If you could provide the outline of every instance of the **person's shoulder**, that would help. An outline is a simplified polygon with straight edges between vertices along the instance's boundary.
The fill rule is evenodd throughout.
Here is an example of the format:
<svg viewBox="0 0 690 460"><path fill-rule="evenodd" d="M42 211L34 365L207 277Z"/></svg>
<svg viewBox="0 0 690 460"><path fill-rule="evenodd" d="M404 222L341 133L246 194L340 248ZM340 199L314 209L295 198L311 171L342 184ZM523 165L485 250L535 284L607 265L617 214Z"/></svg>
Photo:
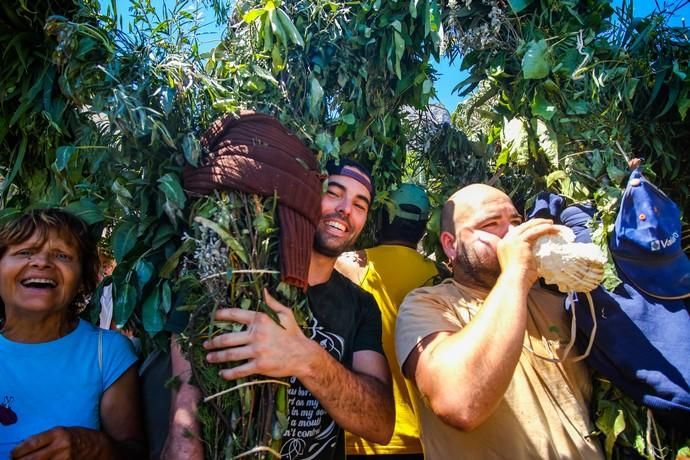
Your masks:
<svg viewBox="0 0 690 460"><path fill-rule="evenodd" d="M357 284L351 280L347 276L335 270L334 271L330 281L333 285L337 285L339 288L348 290L354 292L358 294L362 294L371 295Z"/></svg>
<svg viewBox="0 0 690 460"><path fill-rule="evenodd" d="M446 278L437 284L428 286L424 286L414 289L407 295L405 299L411 298L419 296L453 296L457 290L455 287L451 278Z"/></svg>
<svg viewBox="0 0 690 460"><path fill-rule="evenodd" d="M359 301L364 301L368 302L371 301L375 302L375 297L371 294L338 271L334 270L333 274L329 282L335 287L343 291L346 291L357 297Z"/></svg>
<svg viewBox="0 0 690 460"><path fill-rule="evenodd" d="M93 339L97 339L99 332L101 329L96 326L90 322L83 319L79 319L76 330L75 331L79 337L90 340Z"/></svg>
<svg viewBox="0 0 690 460"><path fill-rule="evenodd" d="M412 290L406 295L401 304L398 315L417 314L423 309L429 308L434 309L446 309L451 308L459 296L458 290L451 279L445 279L440 284L420 287Z"/></svg>
<svg viewBox="0 0 690 460"><path fill-rule="evenodd" d="M90 331L88 332L95 335L100 335L105 350L121 350L134 353L134 347L130 338L129 338L121 332L117 330L102 329L88 322Z"/></svg>
<svg viewBox="0 0 690 460"><path fill-rule="evenodd" d="M101 328L85 320L80 319L77 329L82 336L91 340L99 340L99 336L105 345L121 346L130 344L130 340L120 332L116 330L110 330Z"/></svg>
<svg viewBox="0 0 690 460"><path fill-rule="evenodd" d="M336 261L335 268L336 270L354 283L359 284L363 277L363 273L367 264L367 256L366 251L362 250L357 251L351 251L341 254Z"/></svg>

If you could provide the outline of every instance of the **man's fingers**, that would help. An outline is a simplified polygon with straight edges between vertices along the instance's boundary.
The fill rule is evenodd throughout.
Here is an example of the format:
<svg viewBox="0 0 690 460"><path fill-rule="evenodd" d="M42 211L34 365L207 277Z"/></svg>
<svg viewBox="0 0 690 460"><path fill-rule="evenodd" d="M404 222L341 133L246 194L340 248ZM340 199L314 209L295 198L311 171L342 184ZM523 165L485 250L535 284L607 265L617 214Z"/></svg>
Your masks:
<svg viewBox="0 0 690 460"><path fill-rule="evenodd" d="M247 344L250 340L250 331L248 330L221 334L204 342L203 347L208 350L223 348L234 347Z"/></svg>
<svg viewBox="0 0 690 460"><path fill-rule="evenodd" d="M511 230L512 235L509 236L519 237L527 241L533 241L541 236L549 234L555 234L559 232L558 226L553 225L553 220L538 218L540 219L534 219L527 221Z"/></svg>
<svg viewBox="0 0 690 460"><path fill-rule="evenodd" d="M536 218L525 221L520 225L532 224L530 225L545 224L553 224L553 220L551 219L539 218Z"/></svg>
<svg viewBox="0 0 690 460"><path fill-rule="evenodd" d="M266 303L271 309L277 313L281 313L290 309L282 304L272 296L271 296L269 292L265 287L263 291L264 295L264 299Z"/></svg>
<svg viewBox="0 0 690 460"><path fill-rule="evenodd" d="M224 369L219 372L220 377L226 380L235 380L239 378L246 377L257 373L256 366L254 361L248 361L248 362L238 366L228 369Z"/></svg>
<svg viewBox="0 0 690 460"><path fill-rule="evenodd" d="M524 236L525 240L533 243L540 237L551 234L555 234L559 233L559 229L552 224L543 224L531 228L525 231Z"/></svg>
<svg viewBox="0 0 690 460"><path fill-rule="evenodd" d="M207 361L211 363L223 363L246 360L254 357L252 348L248 346L241 346L243 347L228 348L221 350L208 353L206 357Z"/></svg>
<svg viewBox="0 0 690 460"><path fill-rule="evenodd" d="M239 308L221 308L216 311L215 316L215 321L232 321L244 324L249 324L255 319L256 312Z"/></svg>

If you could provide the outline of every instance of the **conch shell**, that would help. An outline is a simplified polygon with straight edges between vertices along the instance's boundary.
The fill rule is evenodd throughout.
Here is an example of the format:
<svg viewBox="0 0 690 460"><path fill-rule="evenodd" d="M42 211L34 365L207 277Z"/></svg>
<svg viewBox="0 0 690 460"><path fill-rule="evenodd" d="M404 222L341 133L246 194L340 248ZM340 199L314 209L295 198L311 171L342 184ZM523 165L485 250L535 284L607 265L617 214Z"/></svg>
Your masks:
<svg viewBox="0 0 690 460"><path fill-rule="evenodd" d="M596 244L588 243L576 243L574 234L570 228L557 224L560 233L541 237L535 242L533 250L537 263L540 276L549 284L555 284L561 292L589 292L596 288L602 281L604 273L604 268L607 258Z"/></svg>

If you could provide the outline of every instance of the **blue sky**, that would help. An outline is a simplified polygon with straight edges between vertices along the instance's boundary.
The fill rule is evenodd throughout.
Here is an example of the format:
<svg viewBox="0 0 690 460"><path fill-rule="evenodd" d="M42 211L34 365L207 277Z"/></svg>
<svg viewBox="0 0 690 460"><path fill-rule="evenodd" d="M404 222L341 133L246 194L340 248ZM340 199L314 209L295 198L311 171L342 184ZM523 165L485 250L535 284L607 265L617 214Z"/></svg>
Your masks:
<svg viewBox="0 0 690 460"><path fill-rule="evenodd" d="M460 100L458 95L452 93L452 89L467 76L459 71L460 63L459 59L451 65L446 59L435 65L439 75L439 79L436 83L436 90L439 101L452 112ZM209 24L204 27L205 35L200 41L204 47L210 49L217 43L221 33L221 29L215 25L212 10L205 10L202 6L203 22ZM633 11L636 16L642 16L647 14L655 8L655 0L636 0L633 5ZM686 23L690 22L690 5L686 5L671 21L671 25L681 25L681 22L687 18ZM129 19L128 8L131 0L116 0L118 12L123 18L123 22L127 23ZM175 0L152 0L152 4L158 9L164 4L173 5ZM613 6L620 6L622 0L613 0ZM659 4L663 4L664 0L659 0ZM106 0L104 0L104 8Z"/></svg>

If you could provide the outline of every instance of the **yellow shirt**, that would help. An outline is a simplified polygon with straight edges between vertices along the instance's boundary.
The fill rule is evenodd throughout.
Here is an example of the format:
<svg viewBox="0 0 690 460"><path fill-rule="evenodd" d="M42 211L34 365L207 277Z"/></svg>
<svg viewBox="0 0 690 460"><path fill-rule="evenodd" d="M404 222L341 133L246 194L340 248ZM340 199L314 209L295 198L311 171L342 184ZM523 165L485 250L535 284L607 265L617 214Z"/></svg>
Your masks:
<svg viewBox="0 0 690 460"><path fill-rule="evenodd" d="M395 345L395 326L398 309L404 298L411 290L428 284L438 274L435 264L411 248L398 245L382 245L365 250L366 262L363 276L360 283L361 287L374 296L381 311L382 321L382 339L384 351L388 360L392 375L394 396L396 404L396 418L394 434L388 445L381 445L372 443L348 433L346 437L346 449L348 454L410 454L422 452L415 415L412 410L410 398L406 384L396 360Z"/></svg>
<svg viewBox="0 0 690 460"><path fill-rule="evenodd" d="M420 421L420 432L426 460L469 459L501 459L522 460L545 459L602 459L603 455L597 440L587 437L594 430L588 414L588 400L591 393L591 384L586 366L581 362L552 363L538 357L534 353L551 358L561 357L569 338L569 322L562 306L562 297L535 286L528 294L528 318L523 350L511 381L499 405L486 421L472 431L464 432L444 423L426 404L416 387L411 391L415 410ZM417 289L407 296L400 309L396 329L396 342L399 363L403 363L417 343L430 334L441 331L458 331L468 324L481 307L487 293L467 288L450 279L436 286Z"/></svg>

